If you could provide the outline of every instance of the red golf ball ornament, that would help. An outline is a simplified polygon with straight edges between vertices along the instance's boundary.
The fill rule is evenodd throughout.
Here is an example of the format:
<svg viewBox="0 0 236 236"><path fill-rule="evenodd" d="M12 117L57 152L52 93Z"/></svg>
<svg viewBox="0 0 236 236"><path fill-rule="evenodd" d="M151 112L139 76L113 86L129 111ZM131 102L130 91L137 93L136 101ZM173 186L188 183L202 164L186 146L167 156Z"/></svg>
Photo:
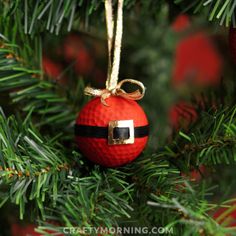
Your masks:
<svg viewBox="0 0 236 236"><path fill-rule="evenodd" d="M108 105L107 107L102 103L100 97L94 98L83 107L77 118L75 130L76 134L76 141L80 150L88 159L97 164L107 167L116 167L124 165L134 160L143 151L148 139L148 120L143 110L136 101L131 100L118 96L111 96L105 100Z"/></svg>

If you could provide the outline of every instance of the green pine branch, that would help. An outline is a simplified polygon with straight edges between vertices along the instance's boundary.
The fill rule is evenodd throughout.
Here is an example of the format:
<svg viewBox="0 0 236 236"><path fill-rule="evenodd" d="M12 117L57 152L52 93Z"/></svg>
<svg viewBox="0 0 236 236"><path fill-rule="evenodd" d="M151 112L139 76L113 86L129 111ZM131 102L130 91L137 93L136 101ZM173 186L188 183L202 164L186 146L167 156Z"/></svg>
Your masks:
<svg viewBox="0 0 236 236"><path fill-rule="evenodd" d="M1 195L2 205L9 201L20 206L20 213L22 218L29 201L35 204L35 208L43 217L44 221L52 219L68 227L99 226L103 225L108 227L133 222L143 222L148 221L151 226L160 223L164 226L173 226L179 232L199 232L199 230L210 232L216 223L206 214L210 204L205 200L208 189L203 185L195 187L186 182L185 177L180 177L181 166L188 166L188 160L183 156L176 161L175 155L169 149L163 150L156 154L147 153L128 166L117 169L102 169L97 167L84 171L85 166L76 155L68 156L63 147L57 145L55 139L50 140L41 137L36 129L30 123L30 115L22 122L17 122L14 117L6 118L1 112L0 136L1 176L2 182ZM213 117L209 116L215 129L208 129L208 138L219 140L222 137L235 137L235 108L224 112L220 111ZM178 141L179 146L187 144L191 141L194 145L194 139L181 133ZM158 201L159 207L172 206L170 211L161 211L152 204L153 200ZM48 226L42 226L41 230L48 229ZM214 230L225 230L217 226ZM180 227L179 223L186 223L186 225ZM54 226L55 230L63 230ZM198 153L193 153L195 158Z"/></svg>
<svg viewBox="0 0 236 236"><path fill-rule="evenodd" d="M199 121L193 128L189 134L186 134L180 131L175 140L171 145L165 147L163 151L156 154L157 158L160 158L164 156L167 158L172 158L174 162L179 163L179 159L186 159L187 163L188 163L194 166L199 166L202 164L210 166L220 164L230 164L235 163L236 143L236 106L226 108L222 108L215 112L208 112L210 113L202 112Z"/></svg>
<svg viewBox="0 0 236 236"><path fill-rule="evenodd" d="M103 183L100 178L96 179L96 186L92 185L89 189L82 188L89 185L83 183L87 178L79 178L74 182L73 189L66 188L65 192L58 201L56 210L52 208L47 211L48 215L45 221L39 223L38 232L46 234L47 230L63 233L64 227L74 227L74 235L80 235L78 230L84 227L115 227L140 226L151 227L156 226L163 227L172 231L174 235L199 235L199 233L210 235L220 235L224 233L232 233L234 229L228 229L213 220L211 214L213 209L218 208L218 205L209 203L206 198L213 189L206 188L205 184L194 186L184 178L168 172L169 170L166 165L161 165L157 167L155 164L155 157L153 161L147 160L148 166L152 166L154 173L154 167L159 168L152 177L152 171L148 174L151 187L146 188L145 184L138 184L136 174L132 180L133 184L128 189L129 183L125 190L121 191L119 197L117 194L107 195L106 190L99 196L97 192L100 188L104 188L99 184ZM112 170L108 170L105 176L103 174L104 181L109 183L110 187L117 186L117 179L112 183L110 183L110 175ZM122 173L118 177L122 180L126 179L129 175L124 175L124 169L121 167ZM102 198L105 205L97 206ZM59 222L59 226L48 221ZM130 198L129 198L122 196L126 192ZM141 164L139 160L133 164ZM148 173L149 168L143 167ZM95 232L90 235L97 235ZM121 197L119 201L119 206L117 200ZM155 179L158 183L156 185ZM161 164L160 160L157 161Z"/></svg>
<svg viewBox="0 0 236 236"><path fill-rule="evenodd" d="M151 195L152 200L147 204L155 208L159 209L160 212L164 210L169 212L176 220L172 219L166 226L166 228L170 228L175 226L176 231L172 231L178 235L216 235L235 235L235 227L226 227L223 225L218 224L217 219L213 219L211 215L212 210L220 208L215 204L210 204L205 200L206 198L205 193L206 195L207 190L198 192L197 190L191 187L187 183L187 187L185 190L185 194L180 198L175 197L171 199L164 196ZM229 202L235 201L235 198L223 203L219 207L230 207ZM186 200L189 201L188 199L190 196L192 200L190 204L186 204ZM204 190L204 187L201 189Z"/></svg>
<svg viewBox="0 0 236 236"><path fill-rule="evenodd" d="M44 79L41 71L30 69L26 66L23 59L18 56L17 46L15 45L3 43L0 49L0 91L6 91L10 94L10 98L13 104L18 104L18 112L19 108L26 114L30 112L36 115L36 120L35 121L39 126L51 124L53 123L55 130L58 126L61 129L68 129L72 130L73 126L71 124L75 119L76 114L83 102L83 91L84 85L82 80L79 80L75 88L71 90L64 88L54 81Z"/></svg>
<svg viewBox="0 0 236 236"><path fill-rule="evenodd" d="M82 163L75 154L70 154L68 158L65 155L65 151L63 147L57 144L55 140L50 140L43 138L31 124L29 115L23 122L17 120L12 116L7 119L1 111L0 118L0 152L1 160L0 165L1 169L0 174L1 182L0 186L1 198L1 207L8 202L13 203L20 206L20 218L22 219L29 204L34 204L35 218L48 219L53 219L59 222L63 219L69 225L79 224L84 226L104 224L108 226L114 225L117 218L124 217L129 217L128 211L132 210L128 203L132 200L133 185L128 183L126 179L129 174L117 170L109 169L106 171L102 171L98 168L85 172L86 167L81 168Z"/></svg>
<svg viewBox="0 0 236 236"><path fill-rule="evenodd" d="M0 160L1 192L5 193L4 197L1 200L1 206L8 201L20 206L20 218L22 219L25 212L26 203L35 200L37 208L43 212L43 204L51 195L51 199L54 203L59 193L58 190L60 185L66 178L66 172L68 172L70 160L69 162L63 154L65 150L60 145L56 144L54 140L43 140L33 126L29 122L29 116L22 122L16 120L13 116L6 118L1 109L0 118ZM7 189L3 188L5 185Z"/></svg>
<svg viewBox="0 0 236 236"><path fill-rule="evenodd" d="M29 0L24 0L22 1L2 1L0 4L0 13L3 19L9 18L15 19L11 22L19 21L22 22L24 29L24 33L33 35L42 32L48 31L51 33L59 34L60 31L64 32L69 31L74 28L79 29L88 29L89 26L96 26L102 22L104 22L105 27L104 14L104 1L100 0L93 0L89 1L83 0L69 0L65 1L61 0L52 0L48 1L44 0L39 0L35 1ZM124 9L133 13L142 11L145 14L156 16L160 10L160 6L166 1L162 0L157 4L155 2L143 0L142 1L134 0L124 0Z"/></svg>
<svg viewBox="0 0 236 236"><path fill-rule="evenodd" d="M178 133L178 138L169 146L155 154L146 153L131 164L121 168L122 172L127 173L132 173L132 178L128 181L133 184L133 191L131 192L132 200L129 204L135 211L128 211L131 218L121 218L120 220L113 222L112 226L117 225L134 225L138 226L143 225L148 226L159 225L167 227L174 227L176 235L180 235L184 233L187 235L199 235L200 232L207 235L231 233L235 229L228 229L213 220L211 214L212 210L218 207L216 204L212 204L208 198L214 189L206 187L204 180L201 184L195 186L179 174L185 172L191 165L196 166L202 164L211 166L220 163L236 163L234 158L236 139L236 109L234 105L232 108L220 109L215 113L204 113L200 118L199 123L188 136L182 132ZM61 225L66 226L82 227L85 225L77 223L80 215L79 213L70 215L69 221L62 220ZM62 232L62 228L44 225L39 229L47 229L51 227L55 230ZM68 208L65 208L64 205L59 203L62 208L61 212L68 212ZM56 219L60 219L58 211ZM88 226L100 226L95 224L91 224ZM66 201L65 198L62 202Z"/></svg>
<svg viewBox="0 0 236 236"><path fill-rule="evenodd" d="M119 171L114 170L110 170L106 172L93 171L88 177L80 178L74 178L73 182L65 188L58 200L56 208L52 208L47 211L49 215L46 220L51 220L55 222L60 222L60 225L71 227L111 227L117 225L117 220L125 217L129 219L130 217L129 212L133 210L130 203L133 190L133 186L125 181L125 175ZM41 226L39 232L45 233L46 230L51 229L63 233L63 228L49 224L48 221L42 222L44 226ZM50 217L51 213L53 213L53 217Z"/></svg>
<svg viewBox="0 0 236 236"><path fill-rule="evenodd" d="M12 17L19 12L24 12L24 14L18 15L23 23L24 27L24 34L34 34L42 31L47 30L52 33L59 33L62 23L66 22L67 30L70 31L75 20L80 20L81 17L86 19L92 13L101 5L102 1L94 0L90 2L82 0L74 0L62 1L58 0L42 1L39 0L35 1L26 0L22 1L14 1L8 2L3 1L1 4L1 15L8 17ZM78 9L80 9L80 14L78 14Z"/></svg>
<svg viewBox="0 0 236 236"><path fill-rule="evenodd" d="M235 11L236 9L236 2L233 0L227 0L223 1L219 0L194 0L190 2L187 0L175 0L173 1L177 4L182 4L185 11L192 9L194 10L194 13L203 12L201 11L207 10L208 12L208 19L211 21L218 21L220 25L230 26L232 23L235 27L236 25Z"/></svg>
<svg viewBox="0 0 236 236"><path fill-rule="evenodd" d="M12 116L7 119L1 110L0 117L0 174L1 182L0 186L1 196L1 206L8 202L13 203L20 206L20 219L24 217L25 211L30 203L35 206L35 212L39 211L42 218L45 219L45 209L50 207L55 211L59 210L58 205L62 204L65 209L62 213L64 214L62 218L74 216L72 210L75 210L77 215L82 210L73 204L80 204L84 210L84 214L79 215L81 222L85 223L94 222L98 219L102 221L104 216L110 214L110 221L115 219L120 215L127 215L126 210L128 207L127 201L131 198L132 186L125 181L127 174L119 172L118 170L108 170L106 173L97 169L86 172L80 170L83 164L75 151L69 155L62 146L57 143L54 139L49 139L42 137L31 123L29 115L23 122L17 120Z"/></svg>

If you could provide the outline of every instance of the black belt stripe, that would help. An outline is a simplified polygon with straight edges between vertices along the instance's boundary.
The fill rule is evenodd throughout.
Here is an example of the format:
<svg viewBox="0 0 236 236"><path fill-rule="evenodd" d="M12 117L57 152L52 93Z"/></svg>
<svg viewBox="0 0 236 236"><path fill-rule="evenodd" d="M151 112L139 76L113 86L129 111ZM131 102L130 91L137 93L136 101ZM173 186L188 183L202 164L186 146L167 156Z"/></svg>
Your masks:
<svg viewBox="0 0 236 236"><path fill-rule="evenodd" d="M75 135L78 136L84 137L99 138L107 138L108 136L108 127L91 126L85 125L77 125L76 123L75 128ZM149 127L147 124L146 126L134 127L134 134L135 138L139 138L148 136L149 132ZM129 129L124 127L120 128L121 127L115 127L113 133L114 131L114 136L117 136L114 138L128 138L129 135L127 131L129 131Z"/></svg>

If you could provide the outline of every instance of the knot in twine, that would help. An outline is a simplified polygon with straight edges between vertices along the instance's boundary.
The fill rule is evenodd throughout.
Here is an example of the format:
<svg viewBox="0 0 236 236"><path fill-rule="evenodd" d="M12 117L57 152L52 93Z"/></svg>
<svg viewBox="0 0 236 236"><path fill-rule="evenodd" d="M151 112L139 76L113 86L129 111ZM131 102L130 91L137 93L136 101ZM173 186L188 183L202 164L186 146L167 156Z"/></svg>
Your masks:
<svg viewBox="0 0 236 236"><path fill-rule="evenodd" d="M117 84L115 88L111 89L98 89L90 87L86 87L84 91L85 95L93 96L98 97L98 96L101 97L101 101L103 105L108 106L108 105L105 100L109 97L112 96L118 96L122 97L126 99L133 100L139 100L143 98L145 94L145 88L142 82L136 80L130 79L124 79ZM123 89L121 88L124 83L129 83L137 85L141 90L141 91L138 89L132 92L127 92Z"/></svg>
<svg viewBox="0 0 236 236"><path fill-rule="evenodd" d="M121 47L122 36L123 28L123 0L118 0L117 11L116 27L114 27L114 22L113 15L112 0L105 0L105 4L106 24L107 28L108 48L108 73L106 83L106 89L98 89L90 87L86 87L84 91L85 95L96 96L101 97L101 101L103 105L108 106L105 100L111 96L118 96L122 97L126 99L134 100L138 100L142 99L145 93L145 88L142 82L136 80L130 79L124 79L118 83L118 78L120 61ZM141 90L136 90L133 92L127 92L121 88L124 83L129 83L137 85ZM117 30L114 33L114 28Z"/></svg>

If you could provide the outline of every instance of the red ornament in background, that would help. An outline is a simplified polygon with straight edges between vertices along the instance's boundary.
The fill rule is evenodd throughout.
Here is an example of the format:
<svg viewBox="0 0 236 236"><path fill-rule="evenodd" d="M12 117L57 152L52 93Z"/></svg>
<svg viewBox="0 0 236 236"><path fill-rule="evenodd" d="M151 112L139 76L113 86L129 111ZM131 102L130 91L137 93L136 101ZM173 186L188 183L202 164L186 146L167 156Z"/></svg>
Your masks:
<svg viewBox="0 0 236 236"><path fill-rule="evenodd" d="M117 167L128 163L132 161L143 151L148 139L148 120L143 110L136 101L130 100L117 96L111 96L105 100L109 106L106 106L101 103L101 98L98 97L93 99L88 103L85 106L81 111L76 121L76 126L83 126L92 128L90 135L88 130L79 130L76 133L76 141L82 153L90 160L95 163L108 167ZM116 121L121 121L123 120L129 120L133 121L134 130L142 134L138 137L134 136L134 143L130 144L114 144L112 145L108 144L108 135L112 133L114 140L117 127L111 128L111 133L108 131L109 122ZM128 136L130 137L132 132L132 128L128 129L126 125L120 129L121 133L129 132ZM84 132L85 136L81 134Z"/></svg>
<svg viewBox="0 0 236 236"><path fill-rule="evenodd" d="M184 14L178 16L177 17L174 22L173 22L171 26L174 31L177 32L185 31L189 26L190 28L190 19L188 15Z"/></svg>
<svg viewBox="0 0 236 236"><path fill-rule="evenodd" d="M174 68L173 73L173 85L175 86L184 85L189 83L196 86L210 86L219 84L221 76L222 61L220 56L213 44L210 38L206 33L202 32L197 32L189 34L182 39L178 44L176 49L175 58ZM176 32L180 32L186 30L190 25L189 18L185 15L180 15L172 25L172 29Z"/></svg>
<svg viewBox="0 0 236 236"><path fill-rule="evenodd" d="M30 225L22 226L18 224L13 224L11 227L11 236L26 236L30 235L35 236L40 236L40 234L36 232L34 231L36 230L34 230L36 226L35 225L31 225L30 223Z"/></svg>
<svg viewBox="0 0 236 236"><path fill-rule="evenodd" d="M66 60L69 61L76 59L76 58L78 54L81 50L88 50L85 47L84 43L79 35L75 34L72 33L72 34L67 35L64 40L63 45L63 53Z"/></svg>
<svg viewBox="0 0 236 236"><path fill-rule="evenodd" d="M189 104L186 102L180 102L171 107L171 108L169 112L169 117L171 125L176 131L182 128L187 129L189 126L191 124L197 120L198 116L198 115L195 108L194 109L193 105Z"/></svg>
<svg viewBox="0 0 236 236"><path fill-rule="evenodd" d="M46 74L50 77L56 79L60 76L63 70L62 66L59 64L55 62L46 56L43 56L42 65L43 63L43 69Z"/></svg>
<svg viewBox="0 0 236 236"><path fill-rule="evenodd" d="M230 52L232 56L235 63L236 63L236 28L232 27L230 27L229 36L229 44Z"/></svg>
<svg viewBox="0 0 236 236"><path fill-rule="evenodd" d="M199 169L195 169L190 172L190 179L193 181L198 182L202 179L203 175L205 175L203 176L207 175L207 170L206 166L202 165L198 167L200 168Z"/></svg>
<svg viewBox="0 0 236 236"><path fill-rule="evenodd" d="M200 86L204 86L215 85L219 84L221 76L221 61L220 57L209 38L203 33L199 32L189 36L181 40L181 41L177 46L175 58L175 62L173 74L173 83L175 86L184 83L188 83Z"/></svg>
<svg viewBox="0 0 236 236"><path fill-rule="evenodd" d="M216 211L213 215L213 217L218 223L227 227L236 227L236 201L230 204L226 204L226 205L230 205L230 207L222 207Z"/></svg>
<svg viewBox="0 0 236 236"><path fill-rule="evenodd" d="M94 67L93 62L90 55L84 50L81 50L78 54L76 58L75 71L79 74L83 75L90 74L93 68Z"/></svg>
<svg viewBox="0 0 236 236"><path fill-rule="evenodd" d="M86 46L84 41L83 41L79 35L74 34L70 34L65 38L64 45L64 54L66 61L75 63L74 66L76 72L81 75L87 75L91 73L94 67L94 64L93 57Z"/></svg>
<svg viewBox="0 0 236 236"><path fill-rule="evenodd" d="M37 226L33 224L23 225L25 226L16 223L12 224L11 229L11 236L39 236L43 235L37 232L35 232L35 230L37 227ZM48 234L50 234L54 235L56 233L56 235L60 236L64 236L64 234L59 234L56 232L50 230L51 231L47 231Z"/></svg>
<svg viewBox="0 0 236 236"><path fill-rule="evenodd" d="M54 80L58 82L58 83L63 85L67 83L68 79L63 73L64 68L63 67L61 63L57 62L55 62L51 59L45 55L44 54L42 61L43 68L44 72L49 78Z"/></svg>

